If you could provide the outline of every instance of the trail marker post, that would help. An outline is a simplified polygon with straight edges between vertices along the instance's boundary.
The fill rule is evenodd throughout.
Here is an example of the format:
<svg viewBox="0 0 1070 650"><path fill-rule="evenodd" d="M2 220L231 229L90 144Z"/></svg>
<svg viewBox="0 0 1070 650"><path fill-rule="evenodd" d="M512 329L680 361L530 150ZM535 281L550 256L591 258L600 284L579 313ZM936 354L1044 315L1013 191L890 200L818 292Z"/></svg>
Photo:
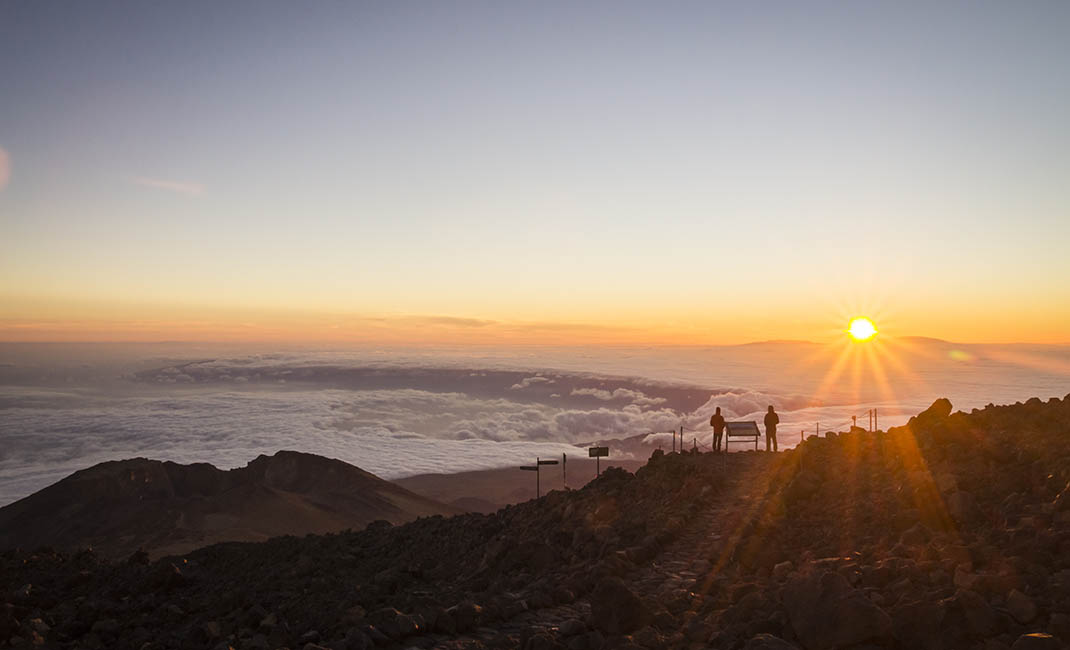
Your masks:
<svg viewBox="0 0 1070 650"><path fill-rule="evenodd" d="M562 471L563 485L566 490L568 489L567 482L566 468L567 462L567 457L565 453L562 453L562 460L561 462L562 466Z"/></svg>
<svg viewBox="0 0 1070 650"><path fill-rule="evenodd" d="M556 465L560 462L556 460L541 460L537 458L537 466L548 465ZM540 472L537 470L536 474L537 476L537 497L541 496L539 481Z"/></svg>
<svg viewBox="0 0 1070 650"><path fill-rule="evenodd" d="M591 447L589 450L589 457L593 457L596 458L596 476L600 476L600 457L609 457L609 447Z"/></svg>
<svg viewBox="0 0 1070 650"><path fill-rule="evenodd" d="M534 471L536 474L537 498L541 498L541 491L540 468L543 465L556 465L560 462L556 460L542 460L537 457L536 465L532 466L521 466L519 469L526 471Z"/></svg>

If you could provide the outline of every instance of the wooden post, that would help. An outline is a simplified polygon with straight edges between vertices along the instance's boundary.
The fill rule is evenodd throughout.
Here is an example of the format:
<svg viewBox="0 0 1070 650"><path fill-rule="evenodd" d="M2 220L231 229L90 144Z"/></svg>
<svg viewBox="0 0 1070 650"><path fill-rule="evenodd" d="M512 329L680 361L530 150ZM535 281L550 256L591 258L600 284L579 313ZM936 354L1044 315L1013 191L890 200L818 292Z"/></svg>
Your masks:
<svg viewBox="0 0 1070 650"><path fill-rule="evenodd" d="M856 428L857 426L857 416L852 415L852 428Z"/></svg>
<svg viewBox="0 0 1070 650"><path fill-rule="evenodd" d="M562 453L562 470L563 482L563 486L567 491L567 478L566 471L567 457L565 453Z"/></svg>
<svg viewBox="0 0 1070 650"><path fill-rule="evenodd" d="M875 432L879 430L877 424L877 409L875 408L873 409L874 427L873 426Z"/></svg>
<svg viewBox="0 0 1070 650"><path fill-rule="evenodd" d="M539 468L540 464L537 458L537 464L534 466L522 466L518 469L525 471L535 471L537 475L537 499L540 495L539 474Z"/></svg>

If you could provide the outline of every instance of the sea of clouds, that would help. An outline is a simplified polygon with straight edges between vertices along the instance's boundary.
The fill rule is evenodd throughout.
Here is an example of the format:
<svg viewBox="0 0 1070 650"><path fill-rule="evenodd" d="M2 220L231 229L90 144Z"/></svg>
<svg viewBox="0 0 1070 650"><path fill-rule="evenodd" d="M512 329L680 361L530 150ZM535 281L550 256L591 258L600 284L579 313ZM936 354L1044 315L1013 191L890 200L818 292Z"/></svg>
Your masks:
<svg viewBox="0 0 1070 650"><path fill-rule="evenodd" d="M779 442L787 448L815 428L845 430L855 414L865 427L867 410L878 409L881 428L901 424L940 395L949 395L960 409L1068 391L1070 372L1008 364L986 366L985 374L963 373L961 365L926 370L926 384L891 401L871 389L852 396L829 391L820 400L799 389L822 379L788 375L770 382L771 368L791 368L790 358L770 360L766 349L749 352L753 362L748 370L748 350L731 350L737 356L712 362L696 352L686 358L677 351L638 350L577 359L575 354L534 358L510 352L473 359L471 355L423 352L408 356L394 352L249 354L175 348L92 355L0 346L10 360L0 360L0 505L19 499L75 471L103 461L137 456L180 462L207 462L226 468L242 466L260 454L292 449L339 458L388 479L420 474L496 468L532 462L536 456L585 455L584 443L638 437L646 447L627 446L627 454L644 455L643 449L671 445L671 430L683 430L687 444L708 447L711 435L707 420L718 406L729 420L760 420L769 404L780 412ZM730 377L742 387L724 386L702 372ZM928 387L935 382L947 390L935 396ZM629 368L646 374L615 374Z"/></svg>

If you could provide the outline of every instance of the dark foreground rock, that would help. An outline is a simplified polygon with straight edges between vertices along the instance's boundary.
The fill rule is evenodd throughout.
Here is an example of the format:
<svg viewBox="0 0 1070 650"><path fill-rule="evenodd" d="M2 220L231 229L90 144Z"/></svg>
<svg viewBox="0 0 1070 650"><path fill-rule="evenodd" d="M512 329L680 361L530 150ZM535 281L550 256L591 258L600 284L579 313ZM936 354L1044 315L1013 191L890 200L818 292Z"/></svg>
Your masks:
<svg viewBox="0 0 1070 650"><path fill-rule="evenodd" d="M892 619L861 591L851 587L845 577L839 573L827 571L797 578L784 587L783 600L790 622L798 639L807 650L827 650L847 647L867 642L880 643L889 640L892 630Z"/></svg>
<svg viewBox="0 0 1070 650"><path fill-rule="evenodd" d="M644 626L647 619L647 614L640 599L619 577L608 577L601 581L590 596L592 619L599 630L611 635L626 634Z"/></svg>

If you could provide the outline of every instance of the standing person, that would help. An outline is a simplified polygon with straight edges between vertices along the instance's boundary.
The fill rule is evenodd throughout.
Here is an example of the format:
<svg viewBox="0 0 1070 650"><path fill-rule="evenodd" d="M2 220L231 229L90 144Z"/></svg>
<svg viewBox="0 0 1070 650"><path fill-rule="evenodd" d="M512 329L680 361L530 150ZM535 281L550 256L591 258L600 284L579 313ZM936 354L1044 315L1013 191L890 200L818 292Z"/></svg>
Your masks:
<svg viewBox="0 0 1070 650"><path fill-rule="evenodd" d="M716 407L715 415L713 414L710 419L710 425L713 429L714 434L713 447L715 452L719 452L721 447L721 443L725 427L725 420L721 413L721 407Z"/></svg>
<svg viewBox="0 0 1070 650"><path fill-rule="evenodd" d="M775 411L773 406L769 405L767 414L765 415L764 422L766 430L766 451L770 451L770 442L772 445L772 451L776 452L777 448L776 429L779 422L779 418Z"/></svg>

